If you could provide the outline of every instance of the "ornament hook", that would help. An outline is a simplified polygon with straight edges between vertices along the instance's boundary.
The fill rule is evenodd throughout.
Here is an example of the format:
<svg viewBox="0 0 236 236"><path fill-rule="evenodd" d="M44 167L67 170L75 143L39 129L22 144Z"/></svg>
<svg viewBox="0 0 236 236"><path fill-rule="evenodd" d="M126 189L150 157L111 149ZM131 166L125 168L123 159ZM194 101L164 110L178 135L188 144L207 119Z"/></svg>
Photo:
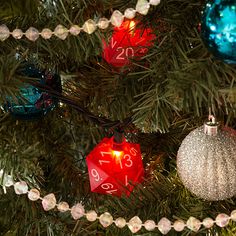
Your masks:
<svg viewBox="0 0 236 236"><path fill-rule="evenodd" d="M214 116L210 114L209 113L208 120L209 121L205 122L204 127L204 133L210 136L216 136L218 132L218 128L219 124L220 123L216 122L216 120L215 116Z"/></svg>

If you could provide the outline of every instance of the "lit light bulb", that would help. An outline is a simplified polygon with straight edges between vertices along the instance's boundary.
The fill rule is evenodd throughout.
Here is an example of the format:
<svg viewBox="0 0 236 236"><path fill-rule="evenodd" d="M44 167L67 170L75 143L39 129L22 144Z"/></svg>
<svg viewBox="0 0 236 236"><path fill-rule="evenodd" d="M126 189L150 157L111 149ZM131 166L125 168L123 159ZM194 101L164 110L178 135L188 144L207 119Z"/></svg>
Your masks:
<svg viewBox="0 0 236 236"><path fill-rule="evenodd" d="M129 24L130 29L133 29L135 26L135 21L131 20L133 21L130 21L130 26Z"/></svg>
<svg viewBox="0 0 236 236"><path fill-rule="evenodd" d="M131 20L129 24L129 33L132 34L134 33L135 25L135 21Z"/></svg>
<svg viewBox="0 0 236 236"><path fill-rule="evenodd" d="M122 157L123 151L112 150L112 153L113 157L121 159L120 158Z"/></svg>

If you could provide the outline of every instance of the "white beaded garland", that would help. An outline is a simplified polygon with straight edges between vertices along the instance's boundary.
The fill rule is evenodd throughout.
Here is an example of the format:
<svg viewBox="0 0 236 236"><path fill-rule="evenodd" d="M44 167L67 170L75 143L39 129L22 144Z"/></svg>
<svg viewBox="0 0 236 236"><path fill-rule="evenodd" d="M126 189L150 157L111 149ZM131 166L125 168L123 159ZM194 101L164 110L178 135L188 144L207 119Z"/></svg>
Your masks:
<svg viewBox="0 0 236 236"><path fill-rule="evenodd" d="M63 40L65 40L68 35L68 31L64 26L60 25L59 25L55 28L54 32L54 36L55 35L59 38Z"/></svg>
<svg viewBox="0 0 236 236"><path fill-rule="evenodd" d="M101 216L100 214L99 221L102 225L102 226L106 228L106 227L110 226L113 222L113 218L110 213L107 212L103 213Z"/></svg>
<svg viewBox="0 0 236 236"><path fill-rule="evenodd" d="M44 197L42 200L42 205L44 210L47 211L51 210L52 209L56 206L56 199L54 194L52 193L49 194L45 196Z"/></svg>
<svg viewBox="0 0 236 236"><path fill-rule="evenodd" d="M124 13L125 18L129 19L133 19L134 18L136 14L136 10L132 8L127 8Z"/></svg>
<svg viewBox="0 0 236 236"><path fill-rule="evenodd" d="M214 224L214 223L213 219L212 219L208 217L204 219L202 223L205 228L211 228Z"/></svg>
<svg viewBox="0 0 236 236"><path fill-rule="evenodd" d="M236 221L236 210L233 210L231 213L230 218L234 221Z"/></svg>
<svg viewBox="0 0 236 236"><path fill-rule="evenodd" d="M144 226L146 230L151 231L155 229L156 225L154 221L152 220L147 220L146 222L145 220Z"/></svg>
<svg viewBox="0 0 236 236"><path fill-rule="evenodd" d="M83 31L89 34L91 34L95 31L97 27L95 22L91 19L87 20L84 24L82 28L83 28Z"/></svg>
<svg viewBox="0 0 236 236"><path fill-rule="evenodd" d="M85 211L84 208L81 203L78 203L72 207L71 210L71 214L73 218L74 219L76 220L84 216L85 215Z"/></svg>
<svg viewBox="0 0 236 236"><path fill-rule="evenodd" d="M138 232L141 228L142 226L142 222L138 216L134 216L136 217L131 218L129 222L128 221L128 226L131 232L134 233Z"/></svg>
<svg viewBox="0 0 236 236"><path fill-rule="evenodd" d="M224 227L228 225L230 217L229 219L229 216L223 213L219 214L218 214L215 221L216 222L216 226L217 225L220 227Z"/></svg>
<svg viewBox="0 0 236 236"><path fill-rule="evenodd" d="M146 0L138 0L137 4L136 5L136 11L141 14L143 15L147 15L148 11L150 7L150 5L148 1Z"/></svg>
<svg viewBox="0 0 236 236"><path fill-rule="evenodd" d="M53 33L50 29L46 28L44 29L43 29L41 33L41 37L45 39L50 39L52 37Z"/></svg>
<svg viewBox="0 0 236 236"><path fill-rule="evenodd" d="M19 181L21 182L16 182L14 185L14 189L16 194L20 195L22 194L26 194L28 191L28 187L26 182L24 181Z"/></svg>
<svg viewBox="0 0 236 236"><path fill-rule="evenodd" d="M44 39L50 39L54 35L63 40L67 39L68 33L77 36L82 30L87 33L91 34L98 28L103 30L108 28L110 22L113 26L118 27L123 23L124 17L128 19L133 19L137 12L143 15L147 15L148 12L151 5L155 6L159 4L161 0L150 0L149 2L146 0L138 0L136 5L136 9L131 8L127 8L124 13L124 15L119 11L115 9L109 21L107 18L100 18L97 23L90 19L85 22L81 28L77 25L72 25L69 30L63 26L59 25L52 31L47 28L43 29L40 33L35 27L31 27L24 33L23 33L21 29L14 29L11 33L6 25L0 25L0 40L3 41L7 39L11 35L16 39L21 39L24 34L30 41L36 41L40 36Z"/></svg>
<svg viewBox="0 0 236 236"><path fill-rule="evenodd" d="M14 184L13 177L10 175L4 175L4 177L2 181L3 185L3 186L8 187L15 185Z"/></svg>
<svg viewBox="0 0 236 236"><path fill-rule="evenodd" d="M167 218L163 217L163 219L162 217L160 221L159 221L157 226L160 232L165 235L166 234L171 230L171 223Z"/></svg>
<svg viewBox="0 0 236 236"><path fill-rule="evenodd" d="M103 30L107 28L108 28L109 24L109 20L106 18L100 18L97 24L98 26L98 28L103 29Z"/></svg>
<svg viewBox="0 0 236 236"><path fill-rule="evenodd" d="M97 213L93 210L91 210L87 212L86 215L87 220L91 222L95 221L97 218Z"/></svg>
<svg viewBox="0 0 236 236"><path fill-rule="evenodd" d="M201 225L201 222L197 219L196 218L191 216L192 217L188 217L190 218L188 219L186 224L189 229L195 232L196 232L200 229Z"/></svg>
<svg viewBox="0 0 236 236"><path fill-rule="evenodd" d="M3 41L7 39L10 35L10 32L7 26L5 25L0 25L0 40Z"/></svg>
<svg viewBox="0 0 236 236"><path fill-rule="evenodd" d="M120 11L116 10L115 10L112 15L110 20L112 25L116 27L118 27L122 24L124 17L122 13Z"/></svg>
<svg viewBox="0 0 236 236"><path fill-rule="evenodd" d="M28 193L28 198L32 201L37 201L40 197L40 192L36 189L31 189Z"/></svg>
<svg viewBox="0 0 236 236"><path fill-rule="evenodd" d="M122 228L126 226L126 220L124 218L120 217L115 220L115 224L118 228Z"/></svg>
<svg viewBox="0 0 236 236"><path fill-rule="evenodd" d="M160 5L160 0L149 0L150 5L157 6L159 3Z"/></svg>
<svg viewBox="0 0 236 236"><path fill-rule="evenodd" d="M58 203L57 208L60 212L65 212L69 210L69 204L67 202L61 201L63 202Z"/></svg>
<svg viewBox="0 0 236 236"><path fill-rule="evenodd" d="M185 222L182 220L176 220L173 225L173 229L174 227L175 231L180 232L184 230L185 226Z"/></svg>
<svg viewBox="0 0 236 236"><path fill-rule="evenodd" d="M32 41L36 41L37 40L39 36L39 32L36 28L32 27L30 27L25 33L25 35L28 39Z"/></svg>
<svg viewBox="0 0 236 236"><path fill-rule="evenodd" d="M128 226L132 233L137 233L143 226L146 230L151 231L157 227L162 234L167 234L172 228L176 231L179 232L183 231L185 227L186 227L195 232L199 230L202 224L206 229L212 228L215 222L215 224L220 227L225 227L229 224L229 220L236 221L236 210L233 210L230 215L223 213L218 214L215 221L208 217L201 222L194 217L190 216L186 223L180 219L177 220L172 224L167 218L163 217L157 224L152 220L146 220L144 225L138 216L135 216L129 220L128 224L125 219L119 216L114 222L112 215L108 212L103 213L98 217L97 213L93 210L85 212L84 206L80 203L76 204L70 210L68 202L61 202L57 204L55 194L51 193L41 198L39 190L35 189L28 191L28 187L26 181L21 181L14 183L14 187L16 194L24 194L28 193L28 197L32 202L41 199L44 210L48 211L52 209L56 206L59 211L62 212L70 211L73 218L76 220L84 216L85 216L88 221L92 222L97 220L98 218L103 227L107 227L114 223L118 228L122 228ZM0 178L2 178L2 173L0 170Z"/></svg>
<svg viewBox="0 0 236 236"><path fill-rule="evenodd" d="M81 28L77 25L72 25L69 30L70 34L71 34L75 36L76 36L81 32Z"/></svg>
<svg viewBox="0 0 236 236"><path fill-rule="evenodd" d="M23 33L21 29L14 29L12 33L12 36L16 39L21 39L23 35Z"/></svg>

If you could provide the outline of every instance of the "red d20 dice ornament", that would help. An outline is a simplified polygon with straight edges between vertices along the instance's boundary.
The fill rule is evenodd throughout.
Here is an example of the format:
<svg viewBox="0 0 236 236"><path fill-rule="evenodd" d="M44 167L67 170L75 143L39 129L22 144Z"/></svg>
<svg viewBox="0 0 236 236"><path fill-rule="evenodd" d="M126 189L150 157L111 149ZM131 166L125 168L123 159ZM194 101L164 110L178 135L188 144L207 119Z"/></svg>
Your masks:
<svg viewBox="0 0 236 236"><path fill-rule="evenodd" d="M96 192L104 194L109 194L119 196L123 193L129 195L134 187L134 185L141 182L143 178L144 174L143 164L142 162L140 148L138 144L130 143L126 142L125 140L120 143L115 142L113 137L111 138L104 138L92 151L86 158L87 163L90 182L91 190L92 192Z"/></svg>
<svg viewBox="0 0 236 236"><path fill-rule="evenodd" d="M103 58L110 64L116 67L121 67L126 65L130 63L130 58L140 59L142 56L146 55L148 51L148 47L153 46L153 42L156 38L155 34L153 33L151 28L142 28L138 27L136 22L132 20L131 21L127 20L128 21L124 21L120 27L115 27L113 34L108 44L104 43Z"/></svg>

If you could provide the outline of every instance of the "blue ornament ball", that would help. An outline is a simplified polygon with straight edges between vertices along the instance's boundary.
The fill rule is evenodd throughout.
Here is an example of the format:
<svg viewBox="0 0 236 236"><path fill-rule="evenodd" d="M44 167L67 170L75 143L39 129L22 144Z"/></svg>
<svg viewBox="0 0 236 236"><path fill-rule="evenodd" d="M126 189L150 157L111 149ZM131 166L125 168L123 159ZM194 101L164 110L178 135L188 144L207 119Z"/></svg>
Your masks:
<svg viewBox="0 0 236 236"><path fill-rule="evenodd" d="M236 64L236 0L217 0L213 1L208 1L205 7L203 14L201 26L201 32L202 38L205 44L211 53L217 58L227 63L232 64Z"/></svg>
<svg viewBox="0 0 236 236"><path fill-rule="evenodd" d="M10 112L15 118L25 120L30 120L39 118L45 115L54 108L55 108L59 100L50 95L46 92L42 91L34 86L29 84L27 84L20 88L20 96L17 97L17 99L10 97L6 98L7 102L4 106L4 110ZM62 89L61 84L61 79L59 75L48 71L42 71L33 65L28 65L19 72L19 75L26 76L31 78L35 78L40 84L45 85L60 93Z"/></svg>

